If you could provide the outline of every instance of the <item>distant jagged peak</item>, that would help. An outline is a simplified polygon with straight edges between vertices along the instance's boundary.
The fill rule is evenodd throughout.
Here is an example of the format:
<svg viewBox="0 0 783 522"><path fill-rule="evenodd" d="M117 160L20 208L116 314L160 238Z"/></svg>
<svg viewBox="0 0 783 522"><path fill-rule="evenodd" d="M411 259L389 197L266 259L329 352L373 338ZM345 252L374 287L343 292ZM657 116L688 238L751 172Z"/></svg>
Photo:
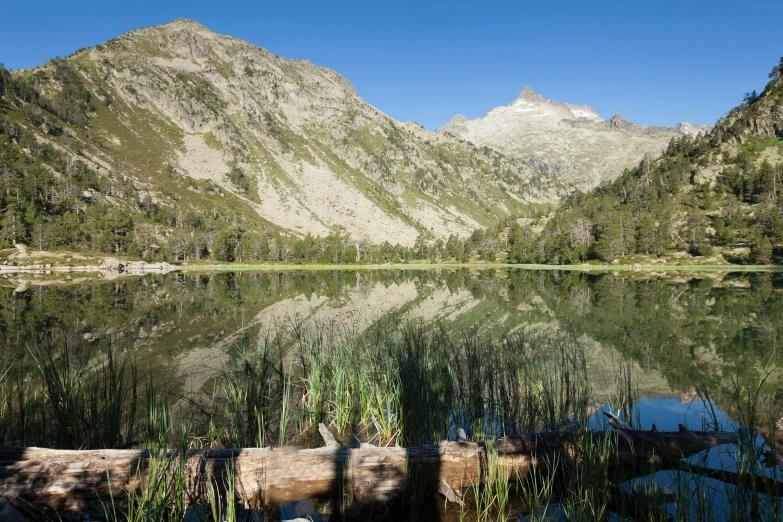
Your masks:
<svg viewBox="0 0 783 522"><path fill-rule="evenodd" d="M635 129L642 127L641 126L625 118L620 114L616 114L608 120L611 129L620 129L624 130Z"/></svg>
<svg viewBox="0 0 783 522"><path fill-rule="evenodd" d="M687 122L679 122L676 127L676 129L679 133L695 137L699 134L707 134L711 131L713 127L708 124L702 124Z"/></svg>
<svg viewBox="0 0 783 522"><path fill-rule="evenodd" d="M542 95L537 93L529 86L525 86L521 92L517 100L521 100L525 101L536 102L545 101Z"/></svg>
<svg viewBox="0 0 783 522"><path fill-rule="evenodd" d="M465 123L465 122L470 121L470 118L464 115L461 114L457 114L451 118L447 123L446 125L453 125Z"/></svg>
<svg viewBox="0 0 783 522"><path fill-rule="evenodd" d="M515 109L515 112L530 112L532 116L538 116L537 112L545 112L550 118L554 117L557 119L586 119L596 121L603 121L603 118L594 109L587 105L577 105L550 100L537 93L529 86L525 86L517 99L508 106Z"/></svg>
<svg viewBox="0 0 783 522"><path fill-rule="evenodd" d="M494 148L510 156L525 159L536 158L535 166L540 170L554 174L578 187L590 188L604 181L613 179L626 168L634 166L646 155L657 156L666 148L671 138L679 136L675 129L662 127L644 127L617 114L606 120L590 105L579 105L549 100L527 85L512 103L494 108L480 118L469 120L459 115L440 129L481 147L486 146Z"/></svg>
<svg viewBox="0 0 783 522"><path fill-rule="evenodd" d="M459 135L464 132L468 131L467 125L472 121L469 117L461 114L456 114L444 125L439 129L442 132L446 132L450 133L454 135Z"/></svg>

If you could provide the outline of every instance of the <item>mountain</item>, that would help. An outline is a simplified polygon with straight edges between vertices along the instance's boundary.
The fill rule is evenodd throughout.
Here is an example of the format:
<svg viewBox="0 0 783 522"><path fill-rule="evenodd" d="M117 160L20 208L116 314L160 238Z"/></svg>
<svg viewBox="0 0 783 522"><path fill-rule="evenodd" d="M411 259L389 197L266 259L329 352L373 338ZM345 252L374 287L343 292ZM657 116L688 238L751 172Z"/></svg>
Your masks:
<svg viewBox="0 0 783 522"><path fill-rule="evenodd" d="M689 135L694 137L701 133L702 134L707 134L711 131L713 127L707 124L700 124L685 122L681 122L676 126L675 130L681 134Z"/></svg>
<svg viewBox="0 0 783 522"><path fill-rule="evenodd" d="M568 190L561 181L526 161L440 133L431 133L414 123L399 123L361 99L351 84L334 71L303 61L285 59L248 43L213 32L192 21L178 20L166 25L135 30L110 41L36 68L11 72L0 69L0 147L2 246L24 241L44 250L64 246L150 255L183 259L211 255L222 248L236 249L248 232L339 237L342 243L413 245L419 237L431 239L461 236L527 212L531 205L555 203ZM262 237L250 251L268 248Z"/></svg>
<svg viewBox="0 0 783 522"><path fill-rule="evenodd" d="M513 156L532 159L534 163L556 173L565 181L584 189L592 188L603 181L615 179L626 168L634 166L645 156L656 157L665 149L671 139L684 134L694 135L709 130L709 126L682 123L675 129L664 127L642 127L617 115L606 121L588 105L575 105L547 100L526 86L518 98L509 105L494 108L483 117L472 120L458 114L439 130L443 133L459 137L479 145L486 145Z"/></svg>
<svg viewBox="0 0 783 522"><path fill-rule="evenodd" d="M613 182L605 184L590 192L575 194L566 199L538 236L516 226L511 235L511 259L517 261L531 260L554 263L575 263L593 259L613 261L640 255L640 260L666 262L688 255L705 258L706 263L731 262L765 264L773 262L782 254L783 222L783 58L770 75L770 80L761 94L747 93L742 104L730 111L709 134L685 135L671 142L662 156L656 159L645 159Z"/></svg>

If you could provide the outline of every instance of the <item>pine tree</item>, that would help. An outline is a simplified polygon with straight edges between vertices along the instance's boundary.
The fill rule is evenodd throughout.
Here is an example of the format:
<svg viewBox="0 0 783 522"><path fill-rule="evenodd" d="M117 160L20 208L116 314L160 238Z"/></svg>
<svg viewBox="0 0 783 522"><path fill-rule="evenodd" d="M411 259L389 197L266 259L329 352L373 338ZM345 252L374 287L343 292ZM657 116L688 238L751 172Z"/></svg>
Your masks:
<svg viewBox="0 0 783 522"><path fill-rule="evenodd" d="M750 259L753 264L762 265L770 264L772 260L773 246L768 237L764 236L757 232L756 232L753 237L750 244Z"/></svg>
<svg viewBox="0 0 783 522"><path fill-rule="evenodd" d="M642 253L659 255L662 251L663 247L658 227L653 217L649 214L644 214L637 222L636 237L637 251Z"/></svg>

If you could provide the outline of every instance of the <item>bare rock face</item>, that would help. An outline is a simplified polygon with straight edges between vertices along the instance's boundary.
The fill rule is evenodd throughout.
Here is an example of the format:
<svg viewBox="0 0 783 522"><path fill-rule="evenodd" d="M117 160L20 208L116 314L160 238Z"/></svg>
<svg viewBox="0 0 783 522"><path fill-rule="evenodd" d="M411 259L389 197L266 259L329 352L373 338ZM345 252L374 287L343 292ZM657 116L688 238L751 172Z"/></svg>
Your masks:
<svg viewBox="0 0 783 522"><path fill-rule="evenodd" d="M783 137L783 105L770 105L759 107L758 114L748 120L748 127L752 135L760 138L779 137Z"/></svg>
<svg viewBox="0 0 783 522"><path fill-rule="evenodd" d="M714 135L722 150L736 154L736 146L752 139L783 138L783 76L771 80L761 95L750 104L744 104L734 109L715 126ZM770 151L775 155L774 151Z"/></svg>
<svg viewBox="0 0 783 522"><path fill-rule="evenodd" d="M525 87L518 98L509 105L493 109L481 118L470 120L461 115L456 117L439 130L463 138L479 145L491 146L511 156L536 159L550 166L550 172L558 171L565 182L581 188L590 188L605 180L613 179L628 167L635 166L646 155L657 156L665 149L671 139L687 132L665 127L643 127L618 115L606 121L589 105L576 105L548 100L536 93L529 87Z"/></svg>
<svg viewBox="0 0 783 522"><path fill-rule="evenodd" d="M449 120L449 122L440 129L457 135L468 131L467 123L470 122L470 118L461 114L457 114Z"/></svg>
<svg viewBox="0 0 783 522"><path fill-rule="evenodd" d="M700 124L685 122L680 122L676 127L677 132L694 137L700 134L709 134L713 127L707 124Z"/></svg>

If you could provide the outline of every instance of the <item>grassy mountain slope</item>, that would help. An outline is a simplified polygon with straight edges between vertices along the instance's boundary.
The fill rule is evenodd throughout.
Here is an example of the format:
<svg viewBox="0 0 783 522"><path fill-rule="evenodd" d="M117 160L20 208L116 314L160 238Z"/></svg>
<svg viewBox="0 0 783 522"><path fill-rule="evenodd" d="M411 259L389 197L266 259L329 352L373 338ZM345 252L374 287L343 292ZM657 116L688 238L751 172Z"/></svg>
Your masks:
<svg viewBox="0 0 783 522"><path fill-rule="evenodd" d="M783 194L781 188L783 177L783 74L777 65L770 75L771 80L761 94L749 93L741 105L731 110L708 135L688 136L672 141L665 153L656 160L644 160L635 168L628 170L617 180L584 194L576 194L568 198L537 237L518 228L512 232L512 260L535 260L556 263L574 263L592 259L609 261L638 254L660 255L668 251L679 251L705 257L707 262L719 261L718 255L729 261L765 264L775 260L776 248L783 240Z"/></svg>
<svg viewBox="0 0 783 522"><path fill-rule="evenodd" d="M212 255L223 247L236 249L243 231L257 233L252 251L264 252L263 234L338 236L343 243L413 245L418 237L466 236L472 231L527 212L531 205L553 203L566 192L563 184L526 162L437 133L430 133L414 123L398 123L363 101L344 77L305 61L288 60L237 39L213 33L195 22L178 20L167 25L136 30L98 46L29 70L2 73L0 88L0 128L3 246L22 241L44 249L70 246L107 251L185 258Z"/></svg>

